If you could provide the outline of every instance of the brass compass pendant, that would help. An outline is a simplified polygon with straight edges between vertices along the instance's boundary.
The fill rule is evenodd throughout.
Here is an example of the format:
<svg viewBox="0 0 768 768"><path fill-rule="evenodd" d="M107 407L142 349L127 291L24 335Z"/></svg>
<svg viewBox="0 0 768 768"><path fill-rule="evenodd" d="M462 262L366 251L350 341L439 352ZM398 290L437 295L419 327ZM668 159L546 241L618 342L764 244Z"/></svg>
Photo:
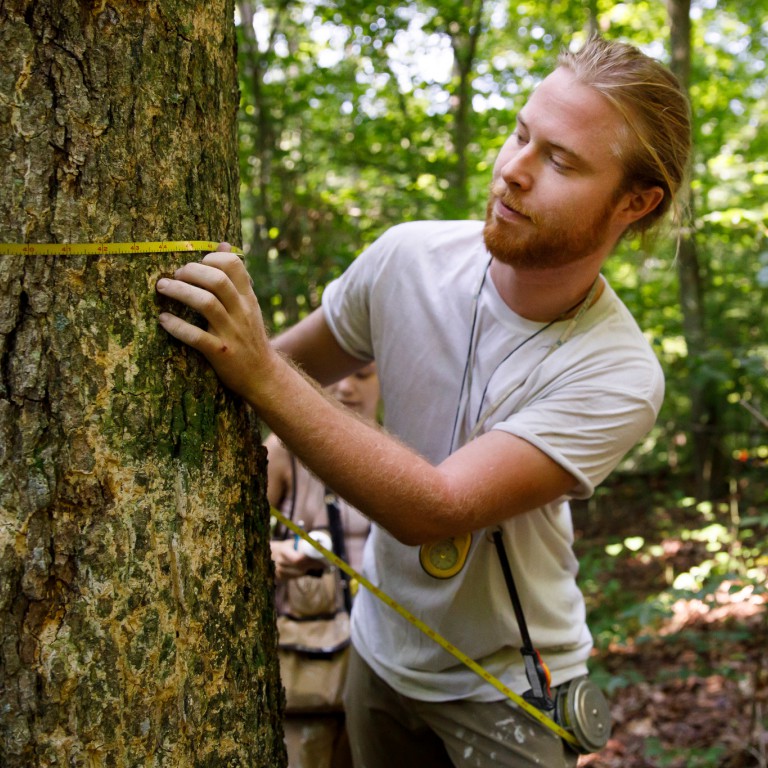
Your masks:
<svg viewBox="0 0 768 768"><path fill-rule="evenodd" d="M439 579L449 579L461 571L466 562L472 540L472 533L467 533L461 535L440 540L436 542L421 545L419 555L421 567L431 576Z"/></svg>

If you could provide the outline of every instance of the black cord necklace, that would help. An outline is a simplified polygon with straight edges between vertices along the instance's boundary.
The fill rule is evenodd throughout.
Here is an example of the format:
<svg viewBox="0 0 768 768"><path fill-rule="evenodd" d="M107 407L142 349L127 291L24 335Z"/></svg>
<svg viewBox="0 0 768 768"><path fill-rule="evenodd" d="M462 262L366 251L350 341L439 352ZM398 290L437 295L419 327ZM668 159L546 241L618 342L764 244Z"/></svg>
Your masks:
<svg viewBox="0 0 768 768"><path fill-rule="evenodd" d="M559 320L556 318L540 328L523 340L500 360L494 368L487 380L480 399L475 420L475 424L479 421L482 411L482 405L485 400L491 380L501 366L514 354L524 346L549 328ZM474 358L472 364L474 367Z"/></svg>
<svg viewBox="0 0 768 768"><path fill-rule="evenodd" d="M492 379L501 366L513 355L529 342L561 320L578 308L578 311L555 342L548 349L544 359L556 349L563 345L571 335L579 321L592 304L600 282L600 276L598 275L586 295L556 318L547 323L519 343L498 362L491 372L482 391L473 428L466 442L474 438L487 420L517 388L523 384L525 380L504 391L502 395L483 413L482 408ZM449 453L453 452L465 388L469 398L472 387L472 380L478 341L478 332L479 300L485 284L493 258L487 263L478 287L473 297L472 318L469 344L454 422Z"/></svg>

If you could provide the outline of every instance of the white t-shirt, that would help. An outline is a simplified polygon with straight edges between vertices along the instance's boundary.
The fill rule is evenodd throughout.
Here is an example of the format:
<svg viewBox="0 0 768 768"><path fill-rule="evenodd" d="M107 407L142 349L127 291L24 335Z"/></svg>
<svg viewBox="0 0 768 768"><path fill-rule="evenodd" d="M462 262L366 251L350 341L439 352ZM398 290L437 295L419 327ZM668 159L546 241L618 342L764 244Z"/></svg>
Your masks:
<svg viewBox="0 0 768 768"><path fill-rule="evenodd" d="M550 351L570 322L536 323L516 315L500 297L487 270L490 258L482 241L482 221L412 222L391 228L355 261L341 278L327 286L323 296L324 315L339 345L356 357L377 362L387 429L436 465L466 440L481 413L501 399L503 403L479 430L503 430L534 444L579 480L573 498L587 498L627 452L654 424L663 396L663 375L653 352L631 315L608 285L562 346ZM379 526L374 526L365 551L363 572L370 580L509 687L520 693L528 689L520 651L522 641L489 529L474 532L467 564L453 579L434 579L419 565L419 547L403 545ZM510 519L503 524L505 544L533 642L552 672L554 686L583 673L593 643L585 621L585 604L576 583L578 564L572 550L573 530L567 498ZM360 654L384 680L401 693L422 700L438 701L467 698L484 702L501 698L500 693L366 590L360 590L353 614L353 641ZM471 389L464 373L471 367Z"/></svg>

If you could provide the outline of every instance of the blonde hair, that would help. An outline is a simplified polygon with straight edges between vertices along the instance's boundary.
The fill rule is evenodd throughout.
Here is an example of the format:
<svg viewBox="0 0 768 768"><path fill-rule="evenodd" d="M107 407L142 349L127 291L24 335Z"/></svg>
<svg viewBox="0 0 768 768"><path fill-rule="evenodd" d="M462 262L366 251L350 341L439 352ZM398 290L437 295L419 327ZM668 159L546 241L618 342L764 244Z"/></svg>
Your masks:
<svg viewBox="0 0 768 768"><path fill-rule="evenodd" d="M623 190L659 186L665 194L658 206L628 228L628 232L644 234L659 222L671 208L674 223L682 225L684 212L678 195L686 181L691 147L691 119L688 98L675 75L660 63L628 44L603 39L600 35L592 35L578 52L563 51L558 58L558 65L569 69L581 83L595 89L619 110L635 139L617 150L624 167Z"/></svg>

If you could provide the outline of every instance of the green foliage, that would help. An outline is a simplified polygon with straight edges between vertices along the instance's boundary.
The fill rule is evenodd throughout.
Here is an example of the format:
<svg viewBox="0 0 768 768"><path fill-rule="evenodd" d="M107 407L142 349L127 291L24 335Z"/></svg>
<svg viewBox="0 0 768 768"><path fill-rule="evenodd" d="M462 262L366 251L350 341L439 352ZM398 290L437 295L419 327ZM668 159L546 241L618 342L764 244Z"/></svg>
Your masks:
<svg viewBox="0 0 768 768"><path fill-rule="evenodd" d="M479 218L483 213L494 155L513 127L515 110L550 67L562 42L586 24L586 9L563 2L557 8L534 2L511 8L487 0L392 6L360 1L349 3L241 2L239 32L241 71L241 162L243 226L251 270L262 296L271 297L265 312L274 328L293 321L318 305L323 286L342 271L364 246L394 222L424 218ZM459 131L457 115L460 103L469 108L467 132ZM467 68L468 78L459 77L457 62ZM460 172L458 156L465 158L465 173ZM541 25L549 13L554 22Z"/></svg>
<svg viewBox="0 0 768 768"><path fill-rule="evenodd" d="M578 43L596 26L607 36L634 42L653 56L669 61L666 5L657 2L619 3L597 0L580 4L534 0L513 4L490 0L423 2L390 5L363 0L296 3L289 0L247 0L240 8L241 158L243 225L249 262L269 325L277 330L318 307L324 286L344 269L361 249L394 222L422 218L482 218L494 157L513 128L515 112L552 65L560 47ZM768 246L765 235L768 216L768 133L764 129L767 107L765 1L751 5L701 0L692 4L692 66L690 88L694 121L695 156L692 171L693 238L701 263L705 345L691 349L683 326L674 231L661 239L652 254L635 242L624 242L604 272L651 339L667 374L667 398L656 429L625 461L623 470L676 474L688 493L695 445L710 439L719 462L710 472L727 478L744 454L754 458L768 441L761 417L768 413L765 397L768 387L765 289L768 284ZM708 415L705 422L692 422L693 405Z"/></svg>
<svg viewBox="0 0 768 768"><path fill-rule="evenodd" d="M243 226L251 270L268 324L277 330L318 307L324 286L342 271L360 251L392 223L423 218L482 218L495 156L514 127L515 112L552 66L560 48L581 42L592 28L635 45L668 63L670 27L665 3L648 0L632 3L463 0L390 4L360 0L251 0L240 3L241 163ZM768 285L768 131L764 131L768 109L766 0L747 5L730 0L695 0L692 4L692 64L690 82L695 148L691 174L691 233L701 267L705 343L699 350L686 338L677 265L677 232L663 234L652 253L634 240L622 244L604 271L653 344L666 373L668 395L656 427L625 460L616 481L598 490L591 504L599 520L611 520L627 498L642 524L643 537L624 535L580 551L581 576L598 650L647 641L672 620L681 602L697 602L710 607L729 589L764 589L768 562L765 554L768 510L765 470L768 457L768 352L765 290ZM707 505L690 498L696 444L711 439L720 464L708 470L727 479ZM657 740L647 739L647 763L658 766L717 766L723 753L719 746L672 754ZM609 671L596 665L595 676L609 691L640 682L644 674L630 667ZM706 643L730 640L739 627L723 626L704 637L694 631L685 637L706 663ZM690 552L683 566L674 559L670 547ZM630 583L639 570L652 573L650 582ZM693 422L694 405L709 418Z"/></svg>
<svg viewBox="0 0 768 768"><path fill-rule="evenodd" d="M734 505L696 504L690 524L671 523L657 510L649 510L647 515L653 537L633 536L607 542L602 548L592 548L580 553L580 581L588 601L593 630L599 648L656 633L662 623L672 618L674 606L681 600L696 600L710 605L723 590L733 592L749 587L755 595L764 593L768 562L765 552L767 514L763 512L741 517ZM651 582L642 590L633 585L633 593L641 598L635 602L627 602L628 589L622 577L633 570L645 568L656 574ZM694 562L683 569L675 568L669 553L677 549L695 550ZM683 516L690 499L684 499L675 520ZM665 515L674 510L672 500L668 498Z"/></svg>
<svg viewBox="0 0 768 768"><path fill-rule="evenodd" d="M595 500L575 509L576 526L581 534L576 546L581 566L580 578L598 651L592 660L592 677L608 694L625 703L646 698L648 690L682 691L688 678L694 688L703 680L718 677L741 686L750 667L749 649L761 646L755 635L757 621L747 622L735 608L752 604L754 611L762 610L757 600L765 594L768 571L768 515L766 511L766 476L763 466L746 469L729 504L696 503L692 498L668 498L666 494L643 489L634 478L624 477ZM716 739L708 742L705 730L695 745L670 746L671 730L661 739L649 733L643 744L643 758L652 766L719 768L733 758ZM684 712L680 705L670 704L671 711Z"/></svg>

